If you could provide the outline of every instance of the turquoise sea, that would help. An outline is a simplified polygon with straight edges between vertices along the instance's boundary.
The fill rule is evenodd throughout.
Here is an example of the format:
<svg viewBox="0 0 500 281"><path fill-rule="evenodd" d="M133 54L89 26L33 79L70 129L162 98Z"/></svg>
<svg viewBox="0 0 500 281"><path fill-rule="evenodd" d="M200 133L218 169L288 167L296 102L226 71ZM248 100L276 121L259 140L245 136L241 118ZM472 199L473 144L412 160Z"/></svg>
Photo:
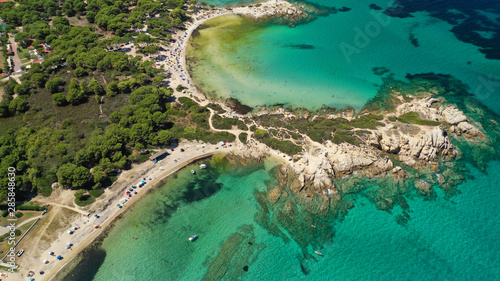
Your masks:
<svg viewBox="0 0 500 281"><path fill-rule="evenodd" d="M335 222L333 239L320 248L308 250L313 259L308 260L309 274L305 275L301 268L302 249L292 240L286 240L270 234L268 229L255 221L260 211L255 192L276 184L270 172L275 163L256 164L237 169L220 161L208 162L210 168L193 177L187 168L154 192L137 203L123 219L119 220L104 240L86 251L74 270L58 278L62 280L217 280L216 275L205 276L209 268L220 274L226 274L224 280L498 280L500 273L500 189L496 183L500 181L500 162L491 162L485 174L470 167L470 178L459 187L461 194L451 197L439 193L437 198L430 200L417 196L407 197L412 219L404 226L397 223L395 215L376 209L374 205L361 196L342 222ZM192 234L198 234L199 239L194 242L187 241ZM314 250L320 250L323 256L314 255ZM316 229L309 229L297 230L307 232Z"/></svg>
<svg viewBox="0 0 500 281"><path fill-rule="evenodd" d="M349 280L500 280L500 161L489 161L484 172L475 168L468 154L480 152L468 149L461 160L465 162L464 181L457 186L457 194L447 194L437 187L435 196L421 196L412 191L404 194L408 220L403 224L400 219L401 207L382 212L363 192L351 195L352 206L341 220L309 216L307 204L296 204L292 194L283 194L285 204L276 206L266 193L277 185L276 163L272 161L242 165L217 157L204 161L209 167L193 176L189 171L199 164L185 168L141 200L103 237L88 249L59 276L56 280L107 280ZM496 81L500 70L495 48L473 36L494 37L485 18L495 21L500 19L496 4L490 1L466 2L459 1L455 10L446 6L452 1L433 1L443 7L424 5L427 1L400 1L414 17L397 16L364 48L347 62L337 49L340 42L352 42L356 25L364 28L370 16L369 4L375 3L383 8L391 4L383 1L334 1L336 7L348 6L352 10L319 18L313 22L292 28L286 26L266 25L252 31L254 45L244 47L239 55L244 56L247 62L238 64L248 69L247 61L258 60L251 67L256 71L240 74L239 81L251 81L246 85L223 76L212 78L228 87L255 89L252 96L236 96L249 105L280 103L318 107L324 104L335 106L348 105L359 108L375 94L382 79L373 73L372 67L386 67L399 79L405 79L406 74L429 72L451 74L470 86L469 92L498 116L500 112L500 89ZM307 94L307 104L303 94L280 92L280 99L269 99L266 92L257 90L254 84L264 81L287 81L287 86ZM464 31L462 24L483 17L483 29ZM384 189L375 182L368 181L364 184L369 191ZM409 40L410 33L418 40L419 47L414 46ZM187 240L194 233L200 237L194 243ZM323 6L332 5L329 1L315 1ZM227 54L227 61L237 54ZM200 67L218 68L207 64ZM273 89L280 91L281 83Z"/></svg>
<svg viewBox="0 0 500 281"><path fill-rule="evenodd" d="M455 24L429 15L431 11L416 11L409 17L399 18L407 8L403 8L391 17L382 12L395 2L382 0L366 1L338 1L316 0L310 3L326 8L346 6L352 10L318 17L311 22L291 28L287 25L261 24L258 29L250 29L237 25L233 27L220 27L220 36L233 37L238 34L238 39L224 37L217 41L210 41L206 48L195 49L198 54L203 53L203 57L198 60L196 66L190 69L194 81L208 94L221 98L233 97L250 106L283 104L287 106L306 108L312 110L320 108L324 105L338 109L350 106L359 109L376 94L383 79L373 71L374 67L385 68L398 79L404 79L407 74L412 74L432 72L452 75L469 85L474 94L492 108L500 108L500 61L487 59L478 46L460 40L451 30L467 20L458 18ZM472 33L487 36L493 34L478 29ZM215 25L223 20L215 18L208 24ZM205 42L206 38L199 39L195 36L194 40L197 44ZM377 4L382 10L370 9L370 4ZM473 21L480 20L471 16L464 16ZM452 15L464 13L457 10ZM195 52L188 52L188 59ZM477 3L471 2L471 10Z"/></svg>

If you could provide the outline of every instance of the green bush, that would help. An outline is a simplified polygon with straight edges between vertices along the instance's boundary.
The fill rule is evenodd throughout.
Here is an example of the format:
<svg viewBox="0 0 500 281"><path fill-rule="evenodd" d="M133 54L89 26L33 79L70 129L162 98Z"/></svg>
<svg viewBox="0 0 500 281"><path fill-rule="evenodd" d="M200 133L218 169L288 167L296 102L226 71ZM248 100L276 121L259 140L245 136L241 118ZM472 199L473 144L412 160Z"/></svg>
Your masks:
<svg viewBox="0 0 500 281"><path fill-rule="evenodd" d="M75 204L82 207L85 206L89 205L95 202L95 198L90 195L83 195L79 198L75 198Z"/></svg>
<svg viewBox="0 0 500 281"><path fill-rule="evenodd" d="M23 213L19 212L17 212L16 214L15 212L15 217L18 218L19 218L23 217Z"/></svg>
<svg viewBox="0 0 500 281"><path fill-rule="evenodd" d="M294 155L302 150L302 146L298 146L289 141L282 141L272 137L269 137L269 135L265 130L257 129L254 135L256 139L262 142L268 146L272 148L283 152L290 155Z"/></svg>
<svg viewBox="0 0 500 281"><path fill-rule="evenodd" d="M350 124L352 127L361 128L365 128L374 129L378 126L383 126L384 124L380 122L377 122L383 119L383 116L379 115L369 114L365 115L363 115L351 120Z"/></svg>
<svg viewBox="0 0 500 281"><path fill-rule="evenodd" d="M442 123L436 121L426 120L421 119L418 113L416 112L409 112L400 116L399 115L398 120L403 123L408 123L420 125L433 126L438 126Z"/></svg>
<svg viewBox="0 0 500 281"><path fill-rule="evenodd" d="M10 212L8 210L4 210L2 213L2 217L7 217Z"/></svg>
<svg viewBox="0 0 500 281"><path fill-rule="evenodd" d="M102 189L96 189L94 190L90 190L89 193L91 196L97 198L101 196L104 192L104 190Z"/></svg>
<svg viewBox="0 0 500 281"><path fill-rule="evenodd" d="M225 112L225 111L220 105L211 103L206 106L214 110L216 113L221 114Z"/></svg>
<svg viewBox="0 0 500 281"><path fill-rule="evenodd" d="M176 89L178 92L182 92L184 90L188 88L180 84L176 87ZM183 97L179 98L180 99Z"/></svg>
<svg viewBox="0 0 500 281"><path fill-rule="evenodd" d="M335 134L332 141L337 144L339 144L343 142L346 142L354 145L358 145L360 144L360 140L356 137L352 135L355 134L351 131L346 131L340 130L336 132L335 133Z"/></svg>
<svg viewBox="0 0 500 281"><path fill-rule="evenodd" d="M244 133L240 133L238 137L239 139L242 143L246 143L247 142L248 134L243 132Z"/></svg>
<svg viewBox="0 0 500 281"><path fill-rule="evenodd" d="M216 114L212 118L212 123L215 129L225 129L227 130L232 129L232 126L236 126L241 130L248 130L248 128L244 123L244 122L238 119L234 118L223 118Z"/></svg>
<svg viewBox="0 0 500 281"><path fill-rule="evenodd" d="M185 97L182 97L178 98L178 100L182 105L181 108L186 109L188 109L192 107L192 106L199 105L196 102L189 98ZM179 88L178 86L177 89Z"/></svg>
<svg viewBox="0 0 500 281"><path fill-rule="evenodd" d="M397 117L393 116L389 116L391 117L388 117L388 121L389 119L392 123L393 122L397 121Z"/></svg>

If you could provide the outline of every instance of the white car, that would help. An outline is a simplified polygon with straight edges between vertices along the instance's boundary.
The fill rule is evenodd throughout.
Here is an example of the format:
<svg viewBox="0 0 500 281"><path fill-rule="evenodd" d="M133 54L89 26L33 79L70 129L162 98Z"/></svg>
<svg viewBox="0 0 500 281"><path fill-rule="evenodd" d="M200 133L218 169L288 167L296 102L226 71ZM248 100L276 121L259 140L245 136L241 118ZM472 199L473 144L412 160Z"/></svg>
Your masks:
<svg viewBox="0 0 500 281"><path fill-rule="evenodd" d="M19 257L23 254L25 250L23 249L21 249L21 250L17 252L17 256Z"/></svg>

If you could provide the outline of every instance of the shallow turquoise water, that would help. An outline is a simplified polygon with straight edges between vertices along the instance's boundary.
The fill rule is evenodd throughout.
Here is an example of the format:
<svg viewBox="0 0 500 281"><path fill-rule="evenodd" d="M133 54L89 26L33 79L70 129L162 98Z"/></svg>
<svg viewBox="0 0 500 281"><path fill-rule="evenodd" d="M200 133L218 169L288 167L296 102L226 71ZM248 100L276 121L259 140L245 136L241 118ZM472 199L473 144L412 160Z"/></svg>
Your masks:
<svg viewBox="0 0 500 281"><path fill-rule="evenodd" d="M500 61L486 59L476 46L459 41L451 31L453 26L442 20L430 17L427 12L414 13L412 18L390 18L368 7L370 3L375 3L382 7L386 7L389 1L335 1L335 7L347 6L353 10L318 18L312 22L292 28L287 26L269 25L256 32L252 32L245 40L232 43L235 47L233 52L214 53L212 57L208 56L202 61L201 65L191 71L195 82L202 83L205 92L215 91L216 96L225 98L234 97L251 106L280 104L317 109L323 105L339 108L350 106L360 109L366 102L376 94L378 87L382 82L381 78L373 73L373 67L385 67L399 79L404 79L407 73L413 74L429 72L451 74L469 85L473 93L483 102L492 108L500 108L500 83L488 83L489 79L500 77ZM419 46L415 47L409 39L412 34L418 41ZM313 1L326 6L333 5L328 1ZM301 48L296 45L309 45L309 48Z"/></svg>
<svg viewBox="0 0 500 281"><path fill-rule="evenodd" d="M243 276L243 280L496 280L500 274L500 242L497 237L500 232L500 188L493 183L500 182L500 162L491 162L485 174L470 167L472 177L460 186L461 194L448 198L441 193L436 200L427 201L418 196L408 198L412 217L404 227L396 222L395 216L376 209L372 203L361 198L342 223L336 223L334 240L321 249L323 257L315 256L317 261L309 262L310 274L306 276L302 272L298 258L301 253L300 247L293 241L286 243L280 238L271 235L254 220L254 215L259 211L253 190L265 190L267 185L274 185L269 169L273 164L255 166L246 172L230 167L215 172L201 182L213 186L213 179L224 187L211 196L198 201L186 203L184 193L194 180L188 168L156 192L140 201L112 230L99 249L105 252L105 257L94 277L80 274L63 280L202 280L210 264L226 241L245 225L253 226L252 246L243 243L224 255L230 257L234 255L233 263L240 258L236 255L244 248L261 247L258 251L248 250L257 257ZM193 243L186 240L193 233L199 234L199 239ZM213 193L214 187L208 187L208 194ZM85 258L94 259L91 251ZM240 270L244 265L235 263Z"/></svg>

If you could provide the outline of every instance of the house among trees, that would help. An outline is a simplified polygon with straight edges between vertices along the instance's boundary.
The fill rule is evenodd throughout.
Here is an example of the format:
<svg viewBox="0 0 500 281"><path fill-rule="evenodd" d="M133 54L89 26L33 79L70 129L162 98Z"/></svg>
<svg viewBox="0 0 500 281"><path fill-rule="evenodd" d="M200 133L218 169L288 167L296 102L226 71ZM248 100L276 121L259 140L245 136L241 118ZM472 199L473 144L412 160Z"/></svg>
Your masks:
<svg viewBox="0 0 500 281"><path fill-rule="evenodd" d="M12 44L7 44L7 55L12 54L14 53L13 49L11 45Z"/></svg>

